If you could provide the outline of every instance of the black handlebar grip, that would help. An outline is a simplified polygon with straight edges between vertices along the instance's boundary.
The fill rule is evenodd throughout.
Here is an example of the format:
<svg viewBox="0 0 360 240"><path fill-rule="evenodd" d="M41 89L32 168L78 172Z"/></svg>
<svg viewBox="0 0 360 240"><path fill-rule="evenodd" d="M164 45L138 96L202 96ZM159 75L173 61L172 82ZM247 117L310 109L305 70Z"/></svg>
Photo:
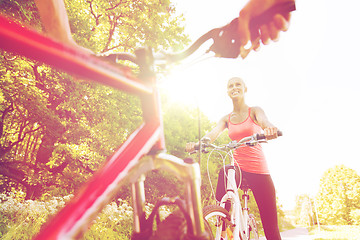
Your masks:
<svg viewBox="0 0 360 240"><path fill-rule="evenodd" d="M196 143L194 147L195 150L200 150L200 144L198 143Z"/></svg>
<svg viewBox="0 0 360 240"><path fill-rule="evenodd" d="M263 134L256 134L256 140L262 140L266 139L265 135ZM283 133L279 130L278 129L277 135L279 136L283 136Z"/></svg>
<svg viewBox="0 0 360 240"><path fill-rule="evenodd" d="M265 135L263 134L256 134L256 140L262 140L266 139Z"/></svg>

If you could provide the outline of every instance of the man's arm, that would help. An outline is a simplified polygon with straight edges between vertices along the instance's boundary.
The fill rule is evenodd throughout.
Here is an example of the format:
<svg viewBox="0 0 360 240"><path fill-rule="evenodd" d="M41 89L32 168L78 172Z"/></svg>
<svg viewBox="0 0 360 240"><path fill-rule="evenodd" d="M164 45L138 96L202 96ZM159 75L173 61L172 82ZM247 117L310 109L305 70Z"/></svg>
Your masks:
<svg viewBox="0 0 360 240"><path fill-rule="evenodd" d="M277 14L267 23L259 27L259 34L258 38L251 39L251 31L249 28L249 24L252 19L262 14L271 8L278 4L285 3L291 1L295 3L295 0L250 0L241 10L239 14L239 18L238 31L241 37L240 42L242 48L250 42L252 43L251 49L257 50L260 46L260 39L263 44L269 44L270 40L277 41L280 31L287 31L289 26L290 18L290 13L282 15L283 14Z"/></svg>
<svg viewBox="0 0 360 240"><path fill-rule="evenodd" d="M41 19L43 25L45 29L47 34L58 41L73 45L75 43L72 37L67 14L63 0L35 0L36 5L38 9Z"/></svg>

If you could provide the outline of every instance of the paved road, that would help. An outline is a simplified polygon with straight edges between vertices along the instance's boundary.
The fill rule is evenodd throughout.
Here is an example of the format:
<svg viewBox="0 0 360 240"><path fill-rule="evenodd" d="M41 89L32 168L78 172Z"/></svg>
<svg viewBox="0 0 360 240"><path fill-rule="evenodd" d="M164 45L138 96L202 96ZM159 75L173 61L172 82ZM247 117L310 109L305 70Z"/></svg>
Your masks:
<svg viewBox="0 0 360 240"><path fill-rule="evenodd" d="M305 228L294 228L296 229L289 230L282 232L281 231L282 240L311 240L311 238L308 234L308 230ZM267 238L263 237L259 239L261 240L265 240Z"/></svg>

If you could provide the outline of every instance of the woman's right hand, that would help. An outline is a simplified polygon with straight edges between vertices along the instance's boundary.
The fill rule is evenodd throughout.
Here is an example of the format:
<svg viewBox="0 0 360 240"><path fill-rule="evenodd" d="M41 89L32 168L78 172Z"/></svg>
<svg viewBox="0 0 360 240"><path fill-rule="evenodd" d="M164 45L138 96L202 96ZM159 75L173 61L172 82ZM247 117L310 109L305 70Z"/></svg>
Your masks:
<svg viewBox="0 0 360 240"><path fill-rule="evenodd" d="M186 144L186 146L185 151L190 153L195 151L195 149L196 143L194 142L190 142Z"/></svg>

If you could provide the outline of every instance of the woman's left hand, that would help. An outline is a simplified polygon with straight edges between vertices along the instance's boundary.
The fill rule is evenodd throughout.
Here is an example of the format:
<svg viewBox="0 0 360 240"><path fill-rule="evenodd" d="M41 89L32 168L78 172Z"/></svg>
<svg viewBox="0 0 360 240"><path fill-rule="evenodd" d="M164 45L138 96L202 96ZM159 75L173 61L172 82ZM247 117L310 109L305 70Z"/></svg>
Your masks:
<svg viewBox="0 0 360 240"><path fill-rule="evenodd" d="M264 129L264 134L267 140L269 140L274 139L278 137L278 129L275 127L268 127Z"/></svg>

